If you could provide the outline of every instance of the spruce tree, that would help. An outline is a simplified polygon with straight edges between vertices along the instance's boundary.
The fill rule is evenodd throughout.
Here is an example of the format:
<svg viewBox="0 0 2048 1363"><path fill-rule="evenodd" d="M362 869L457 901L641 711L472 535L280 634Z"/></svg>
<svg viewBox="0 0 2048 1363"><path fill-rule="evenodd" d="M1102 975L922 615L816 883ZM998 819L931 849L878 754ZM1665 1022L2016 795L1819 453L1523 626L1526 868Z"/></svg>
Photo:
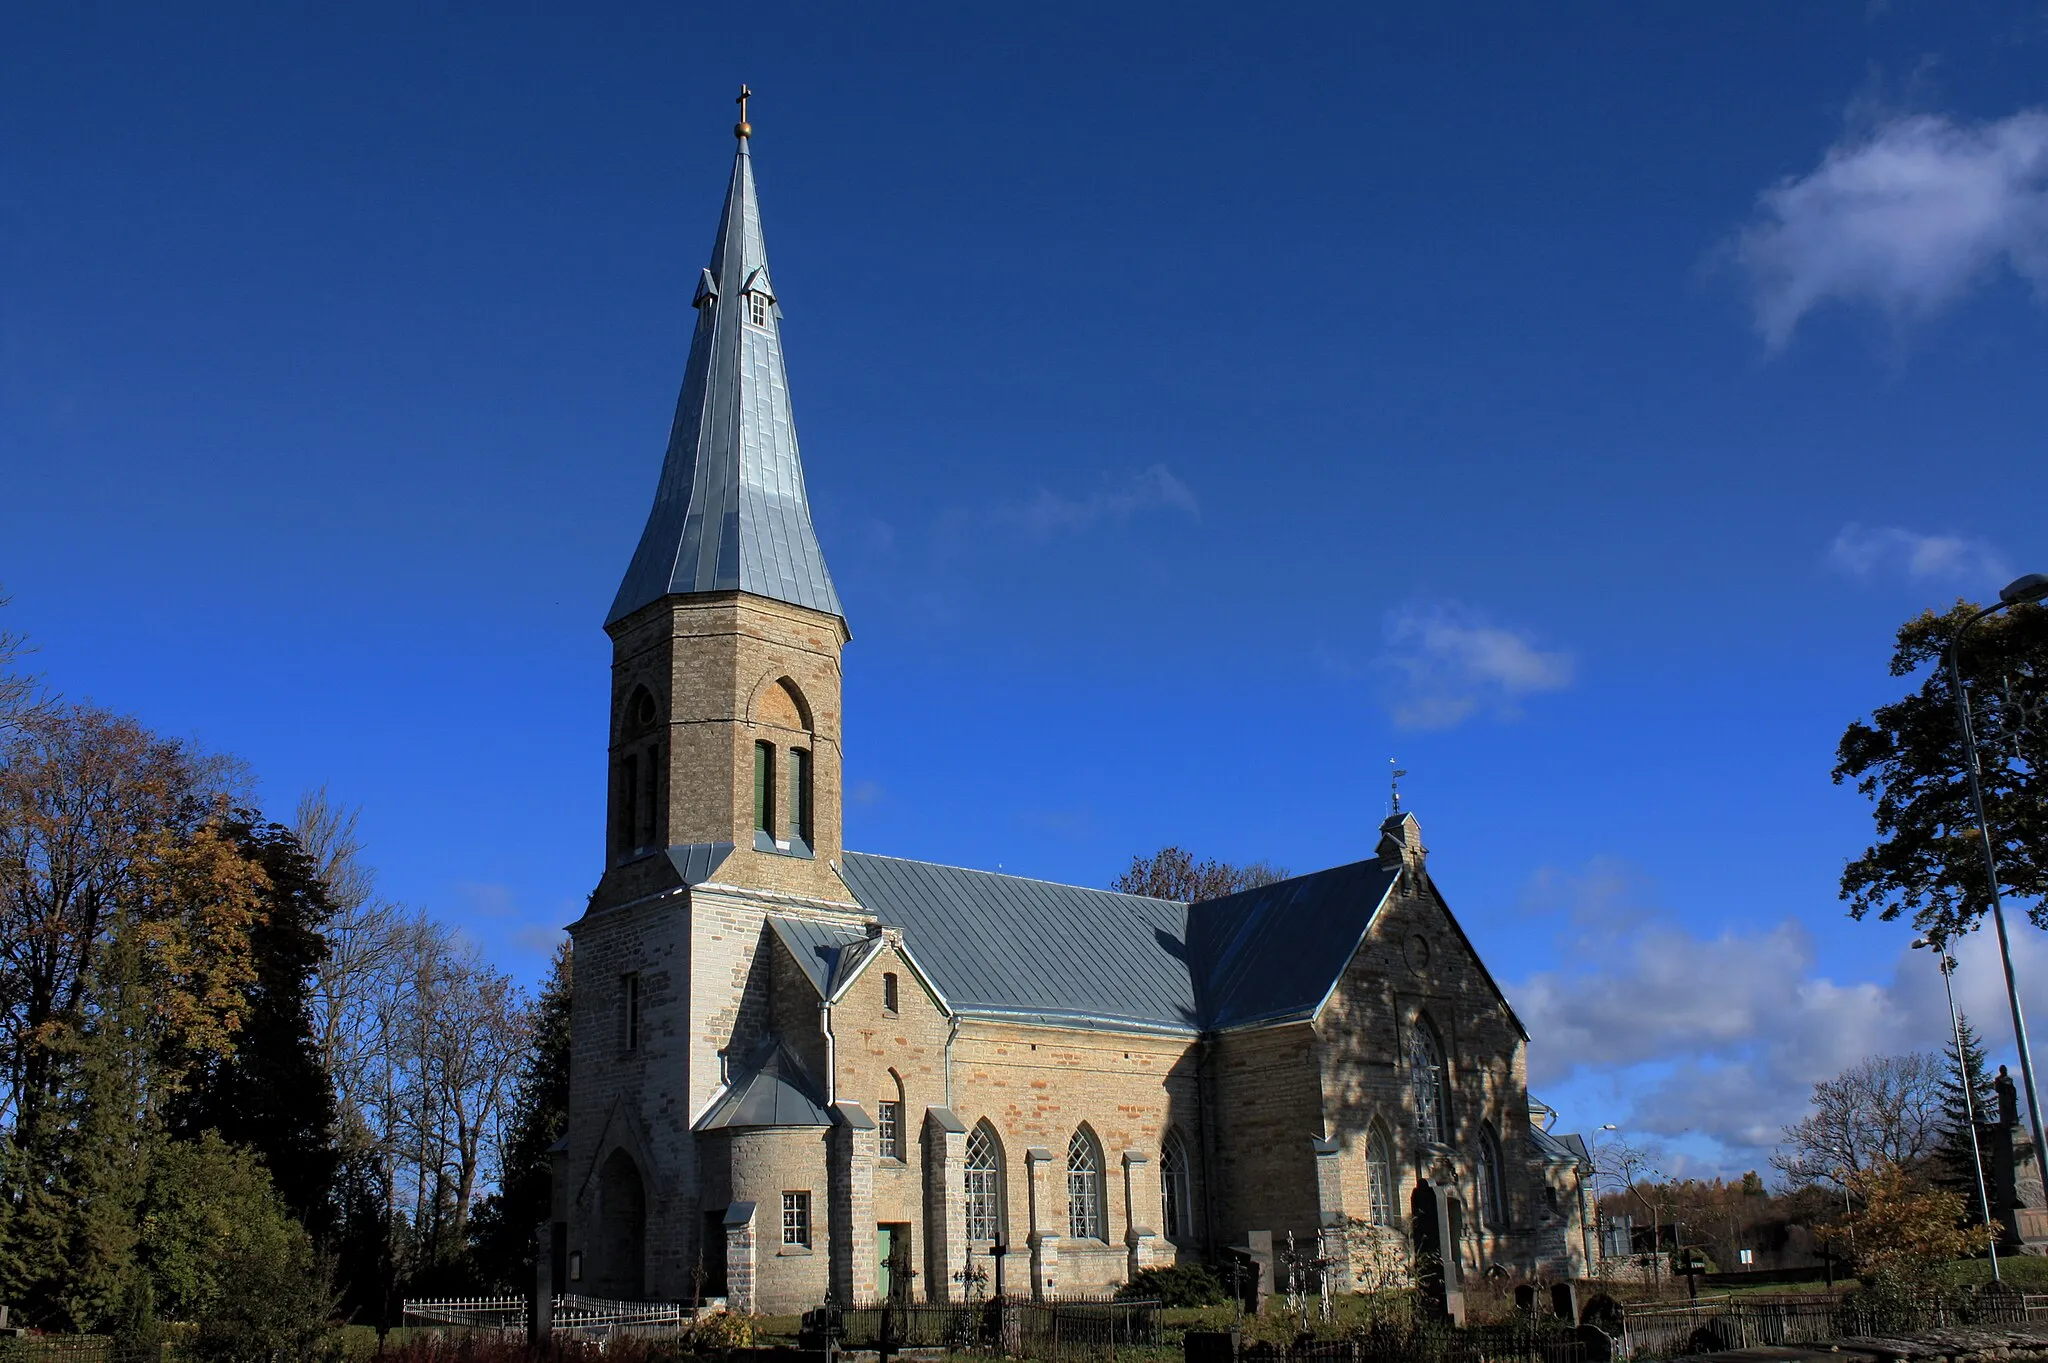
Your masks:
<svg viewBox="0 0 2048 1363"><path fill-rule="evenodd" d="M1934 1177L1937 1184L1964 1197L1972 1221L1982 1220L1973 1150L1972 1110L1965 1098L1966 1092L1974 1104L1974 1121L1980 1125L1995 1118L1995 1094L1986 1069L1986 1053L1966 1015L1958 1017L1962 1046L1960 1054L1953 1039L1943 1048L1947 1061L1943 1079L1940 1139L1935 1151ZM1983 1172L1989 1176L1988 1159Z"/></svg>
<svg viewBox="0 0 2048 1363"><path fill-rule="evenodd" d="M501 1290L525 1292L533 1286L536 1261L535 1231L551 1219L553 1146L566 1131L569 1094L570 1026L572 958L567 940L557 947L550 974L532 1013L532 1047L517 1084L504 1147L499 1190L484 1201L471 1220L478 1271Z"/></svg>

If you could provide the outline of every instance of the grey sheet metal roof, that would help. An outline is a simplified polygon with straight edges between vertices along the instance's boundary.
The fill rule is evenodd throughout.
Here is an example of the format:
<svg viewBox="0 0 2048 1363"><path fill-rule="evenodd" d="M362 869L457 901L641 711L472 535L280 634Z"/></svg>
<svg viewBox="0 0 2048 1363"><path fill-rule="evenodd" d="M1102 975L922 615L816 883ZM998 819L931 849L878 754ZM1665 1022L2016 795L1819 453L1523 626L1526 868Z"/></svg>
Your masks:
<svg viewBox="0 0 2048 1363"><path fill-rule="evenodd" d="M747 139L740 140L710 266L699 279L695 304L698 313L672 431L652 511L606 621L607 626L666 595L738 590L845 617L811 522L779 334L781 315L769 274ZM765 326L750 321L748 293L762 294L768 305Z"/></svg>
<svg viewBox="0 0 2048 1363"><path fill-rule="evenodd" d="M1399 871L1373 859L1296 877L1191 906L1188 940L1205 1026L1216 1029L1310 1017L1319 1007L1351 959Z"/></svg>
<svg viewBox="0 0 2048 1363"><path fill-rule="evenodd" d="M871 938L862 928L793 917L770 915L768 922L810 979L822 998L830 999L853 969L879 939Z"/></svg>
<svg viewBox="0 0 2048 1363"><path fill-rule="evenodd" d="M858 902L886 924L902 928L911 947L956 1011L1031 1017L1082 1025L1134 1026L1189 1032L1199 1029L1192 984L1184 962L1186 907L1172 902L917 861L848 852L840 872Z"/></svg>
<svg viewBox="0 0 2048 1363"><path fill-rule="evenodd" d="M666 849L666 854L684 884L694 887L711 879L733 851L733 844L728 842L673 845Z"/></svg>
<svg viewBox="0 0 2048 1363"><path fill-rule="evenodd" d="M751 1066L747 1066L697 1124L697 1131L755 1127L831 1126L834 1118L824 1106L802 1066L785 1047L771 1041Z"/></svg>
<svg viewBox="0 0 2048 1363"><path fill-rule="evenodd" d="M1577 1166L1590 1165L1590 1160L1584 1155L1582 1141L1579 1149L1574 1149L1571 1142L1577 1142L1579 1138L1574 1135L1558 1136L1545 1131L1531 1123L1529 1130L1531 1141L1538 1155L1548 1163Z"/></svg>

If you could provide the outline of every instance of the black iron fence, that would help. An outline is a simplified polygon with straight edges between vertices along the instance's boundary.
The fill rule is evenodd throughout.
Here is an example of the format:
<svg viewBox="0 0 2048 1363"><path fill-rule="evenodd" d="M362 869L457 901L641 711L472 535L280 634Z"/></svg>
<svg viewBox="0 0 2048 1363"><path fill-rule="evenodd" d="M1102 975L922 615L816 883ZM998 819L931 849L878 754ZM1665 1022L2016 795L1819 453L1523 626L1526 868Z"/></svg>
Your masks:
<svg viewBox="0 0 2048 1363"><path fill-rule="evenodd" d="M1051 1360L1113 1359L1117 1351L1162 1344L1158 1302L1104 1299L1039 1302L1009 1299L974 1303L928 1302L890 1303L855 1308L821 1307L804 1314L803 1341L814 1346L833 1336L842 1348L886 1350L919 1349L977 1350Z"/></svg>
<svg viewBox="0 0 2048 1363"><path fill-rule="evenodd" d="M1817 1294L1709 1299L1681 1304L1624 1305L1619 1312L1617 1351L1633 1360L1668 1359L1690 1354L1767 1346L1812 1344L1860 1336L1898 1336L1961 1325L2023 1325L2048 1323L2048 1297L2008 1292L1984 1292L1968 1298L1903 1301L1856 1293L1840 1296Z"/></svg>
<svg viewBox="0 0 2048 1363"><path fill-rule="evenodd" d="M1302 1340L1290 1345L1242 1342L1230 1333L1189 1333L1185 1346L1188 1363L1598 1363L1578 1333L1570 1326L1522 1320L1494 1326L1466 1327L1389 1320L1365 1326L1347 1338L1335 1340Z"/></svg>

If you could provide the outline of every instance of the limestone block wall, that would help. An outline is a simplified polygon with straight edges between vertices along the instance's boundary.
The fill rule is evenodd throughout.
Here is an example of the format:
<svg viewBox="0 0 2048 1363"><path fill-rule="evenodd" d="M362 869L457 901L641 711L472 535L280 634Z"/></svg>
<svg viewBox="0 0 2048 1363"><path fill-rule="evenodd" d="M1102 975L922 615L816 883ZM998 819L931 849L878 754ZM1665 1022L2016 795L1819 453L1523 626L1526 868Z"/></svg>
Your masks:
<svg viewBox="0 0 2048 1363"><path fill-rule="evenodd" d="M754 1204L752 1310L768 1314L796 1313L821 1303L831 1279L834 1238L829 1169L833 1127L742 1130L704 1135L703 1194L707 1205ZM788 1243L784 1235L784 1197L791 1192L808 1197L809 1243Z"/></svg>

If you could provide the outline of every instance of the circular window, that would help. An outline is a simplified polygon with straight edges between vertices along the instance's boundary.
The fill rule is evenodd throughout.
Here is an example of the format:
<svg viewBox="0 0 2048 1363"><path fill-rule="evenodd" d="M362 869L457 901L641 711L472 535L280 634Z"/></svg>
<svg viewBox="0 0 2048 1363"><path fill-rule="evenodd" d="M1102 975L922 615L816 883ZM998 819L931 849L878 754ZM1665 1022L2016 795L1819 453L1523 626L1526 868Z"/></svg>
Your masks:
<svg viewBox="0 0 2048 1363"><path fill-rule="evenodd" d="M1423 973L1429 965L1431 957L1431 946L1427 938L1420 934L1414 934L1408 940L1405 947L1405 957L1410 970L1417 974Z"/></svg>
<svg viewBox="0 0 2048 1363"><path fill-rule="evenodd" d="M651 694L643 690L638 693L633 709L632 716L634 724L643 726L653 724L656 718L656 706Z"/></svg>

